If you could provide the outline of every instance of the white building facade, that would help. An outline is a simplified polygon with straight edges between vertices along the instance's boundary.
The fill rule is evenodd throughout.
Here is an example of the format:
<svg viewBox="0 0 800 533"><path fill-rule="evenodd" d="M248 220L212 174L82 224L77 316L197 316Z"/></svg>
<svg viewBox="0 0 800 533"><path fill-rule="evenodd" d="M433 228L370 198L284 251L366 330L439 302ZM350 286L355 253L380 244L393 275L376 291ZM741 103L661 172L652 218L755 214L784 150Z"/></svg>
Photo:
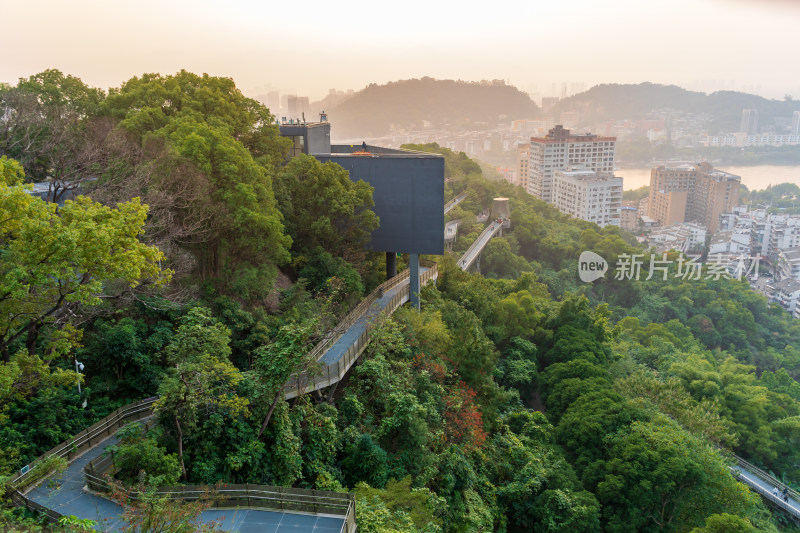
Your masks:
<svg viewBox="0 0 800 533"><path fill-rule="evenodd" d="M562 212L580 219L595 223L602 227L611 225L620 226L623 185L623 179L612 174L582 169L580 170L555 170L553 174L552 191L552 204Z"/></svg>
<svg viewBox="0 0 800 533"><path fill-rule="evenodd" d="M556 125L545 137L532 137L530 145L530 158L528 187L527 191L534 196L549 203L553 203L553 178L555 170L563 170L578 166L597 172L613 174L616 137L602 137L590 134L578 135L572 134L560 125Z"/></svg>

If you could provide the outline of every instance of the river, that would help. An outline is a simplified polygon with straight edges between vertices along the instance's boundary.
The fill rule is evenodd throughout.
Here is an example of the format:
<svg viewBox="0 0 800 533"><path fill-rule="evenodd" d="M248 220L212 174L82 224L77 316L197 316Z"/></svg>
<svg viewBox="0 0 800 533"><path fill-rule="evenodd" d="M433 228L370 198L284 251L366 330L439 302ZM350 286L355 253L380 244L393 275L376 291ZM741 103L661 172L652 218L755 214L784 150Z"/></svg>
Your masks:
<svg viewBox="0 0 800 533"><path fill-rule="evenodd" d="M774 185L782 183L793 183L800 186L800 166L757 165L753 166L728 166L722 165L716 168L740 176L743 184L751 190L763 189L770 185ZM623 185L625 190L635 189L650 184L650 168L623 168L615 170L615 175L623 177Z"/></svg>

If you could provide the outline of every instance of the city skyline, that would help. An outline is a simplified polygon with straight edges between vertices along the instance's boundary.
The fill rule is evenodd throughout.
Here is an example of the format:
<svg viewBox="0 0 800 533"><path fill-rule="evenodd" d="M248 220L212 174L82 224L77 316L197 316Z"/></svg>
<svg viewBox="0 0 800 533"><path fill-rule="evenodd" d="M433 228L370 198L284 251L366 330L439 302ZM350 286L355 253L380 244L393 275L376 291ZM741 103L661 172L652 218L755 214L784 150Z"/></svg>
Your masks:
<svg viewBox="0 0 800 533"><path fill-rule="evenodd" d="M222 6L208 1L158 3L148 0L135 4L109 4L91 0L67 4L48 1L14 3L4 0L4 19L18 23L7 24L0 39L5 50L13 50L0 65L0 82L10 83L52 67L106 90L145 72L173 73L181 69L231 77L245 93L253 95L270 89L320 99L332 88L360 90L368 84L423 77L469 80L502 79L519 88L545 96L560 95L563 83L590 86L602 83L665 83L703 91L727 89L757 93L770 98L782 98L785 93L800 97L800 84L793 72L794 29L800 20L800 6L792 2L739 0L616 1L611 4L580 0L568 4L512 2L497 8L447 5L410 0L401 9L374 5L368 9L350 6L331 10L330 5L313 0L298 10L295 5L266 5L240 0Z"/></svg>

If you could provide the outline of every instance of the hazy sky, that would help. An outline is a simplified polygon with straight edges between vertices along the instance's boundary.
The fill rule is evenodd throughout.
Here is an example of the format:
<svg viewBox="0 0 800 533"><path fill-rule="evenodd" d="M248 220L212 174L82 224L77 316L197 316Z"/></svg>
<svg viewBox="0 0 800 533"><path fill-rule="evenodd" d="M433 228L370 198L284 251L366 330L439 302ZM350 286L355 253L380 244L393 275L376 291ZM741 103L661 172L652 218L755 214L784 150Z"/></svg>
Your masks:
<svg viewBox="0 0 800 533"><path fill-rule="evenodd" d="M614 0L435 1L369 2L205 0L72 1L0 0L0 51L0 82L13 82L51 67L79 77L89 84L107 89L144 72L174 73L180 69L232 77L246 93L264 92L268 88L320 98L331 88L360 89L369 84L423 76L470 80L503 78L526 91L536 85L540 94L549 95L555 82L584 82L587 88L597 83L637 83L643 81L678 84L690 88L747 88L773 98L789 93L800 98L798 35L800 4L795 0ZM703 87L694 82L715 79Z"/></svg>

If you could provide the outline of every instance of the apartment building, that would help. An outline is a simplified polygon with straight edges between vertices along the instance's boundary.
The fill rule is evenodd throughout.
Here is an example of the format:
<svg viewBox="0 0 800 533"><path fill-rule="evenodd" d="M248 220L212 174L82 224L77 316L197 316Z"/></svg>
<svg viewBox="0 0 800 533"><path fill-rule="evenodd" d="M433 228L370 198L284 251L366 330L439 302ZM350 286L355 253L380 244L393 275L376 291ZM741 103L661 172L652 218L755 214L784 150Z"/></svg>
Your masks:
<svg viewBox="0 0 800 533"><path fill-rule="evenodd" d="M612 174L581 169L579 170L555 170L553 175L552 192L552 203L562 212L583 220L593 222L602 227L610 225L620 226L623 184L623 179Z"/></svg>
<svg viewBox="0 0 800 533"><path fill-rule="evenodd" d="M589 170L613 175L616 137L602 137L590 134L575 134L557 124L545 137L532 137L530 144L530 161L528 171L528 192L533 195L549 203L553 203L553 177L555 171L569 169L579 166Z"/></svg>
<svg viewBox="0 0 800 533"><path fill-rule="evenodd" d="M517 150L517 184L521 186L524 190L528 191L529 175L530 153L530 144L519 144Z"/></svg>
<svg viewBox="0 0 800 533"><path fill-rule="evenodd" d="M689 221L697 222L704 225L712 233L718 230L720 214L731 211L738 202L741 177L714 169L707 161L690 166L670 167L658 167L651 170L650 196L648 210L648 215L663 225L667 225Z"/></svg>
<svg viewBox="0 0 800 533"><path fill-rule="evenodd" d="M621 209L620 225L622 229L633 232L638 228L639 222L638 201L631 201L629 202L623 202Z"/></svg>
<svg viewBox="0 0 800 533"><path fill-rule="evenodd" d="M745 133L750 135L754 135L758 133L758 125L759 115L757 109L743 109L739 132Z"/></svg>
<svg viewBox="0 0 800 533"><path fill-rule="evenodd" d="M800 306L797 305L800 300L800 281L793 279L785 279L780 281L769 283L766 288L769 301L779 304L796 318L800 315Z"/></svg>
<svg viewBox="0 0 800 533"><path fill-rule="evenodd" d="M781 250L778 254L778 258L775 267L776 275L776 279L791 279L800 280L800 248L789 248L791 249Z"/></svg>

